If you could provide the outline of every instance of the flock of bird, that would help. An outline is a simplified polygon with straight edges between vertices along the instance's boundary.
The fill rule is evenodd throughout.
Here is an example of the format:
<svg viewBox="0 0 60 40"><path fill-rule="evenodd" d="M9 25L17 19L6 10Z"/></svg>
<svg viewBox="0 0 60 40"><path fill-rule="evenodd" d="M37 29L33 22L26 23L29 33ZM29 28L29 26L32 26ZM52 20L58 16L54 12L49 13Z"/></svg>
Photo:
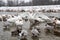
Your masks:
<svg viewBox="0 0 60 40"><path fill-rule="evenodd" d="M51 21L50 22L54 21L57 22L55 23L60 25L60 20L56 19L58 20L55 21L55 18L50 19L49 17L43 14L39 13L32 13L26 12L28 13L23 13L18 15L14 15L6 14L0 15L0 21L4 22L5 21L10 22L8 23L13 23L17 26L20 26L18 25L23 26L24 22L25 22L26 25L28 25L28 23L26 24L27 19L30 23L29 25L33 25L31 24L35 23L35 21L39 22L40 23L47 22ZM36 35L40 33L36 30L38 29L32 28L32 31L31 32ZM25 36L26 34L27 36L27 31L23 29L23 31L19 34L21 37L23 32ZM29 30L30 26L28 27L27 27L25 25L26 29L28 28ZM38 28L37 26L36 28ZM25 20L26 21L24 21L24 20Z"/></svg>
<svg viewBox="0 0 60 40"><path fill-rule="evenodd" d="M27 12L25 13L21 13L23 14L16 15L4 14L0 15L0 21L4 21L15 22L17 21L17 23L20 19L22 22L23 19L21 18L26 18L27 16L27 19L36 20L40 22L49 21L47 20L51 21L51 19L47 16L41 13L31 13ZM59 24L59 20L57 20L58 22ZM53 19L54 19L54 18L53 17ZM52 19L52 21L53 21L53 20Z"/></svg>
<svg viewBox="0 0 60 40"><path fill-rule="evenodd" d="M20 21L20 23L23 19L24 18L28 17L27 18L27 19L32 20L36 20L40 22L44 22L45 20L49 20L51 19L46 16L42 14L35 13L31 13L27 12L25 15L25 13L19 14L21 15L16 15L4 14L0 15L0 21L3 21L14 22L16 23Z"/></svg>

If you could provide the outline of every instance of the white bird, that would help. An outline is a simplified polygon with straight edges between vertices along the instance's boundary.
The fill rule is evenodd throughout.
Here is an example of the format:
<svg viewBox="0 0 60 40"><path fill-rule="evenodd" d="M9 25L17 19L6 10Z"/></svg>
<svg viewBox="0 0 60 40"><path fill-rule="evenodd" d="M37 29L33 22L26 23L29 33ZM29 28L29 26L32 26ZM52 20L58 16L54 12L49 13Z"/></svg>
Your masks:
<svg viewBox="0 0 60 40"><path fill-rule="evenodd" d="M25 36L29 35L28 34L27 30L22 30L20 34L19 32L19 35L20 37ZM22 35L23 34L25 35Z"/></svg>
<svg viewBox="0 0 60 40"><path fill-rule="evenodd" d="M35 18L38 18L48 22L52 20L47 16L41 13L36 13L35 16Z"/></svg>
<svg viewBox="0 0 60 40"><path fill-rule="evenodd" d="M60 24L60 21L58 20L56 20L56 24Z"/></svg>
<svg viewBox="0 0 60 40"><path fill-rule="evenodd" d="M37 15L32 13L28 15L31 17L28 19L35 20L36 20L40 22L44 22L45 21L37 16L38 17L34 17Z"/></svg>
<svg viewBox="0 0 60 40"><path fill-rule="evenodd" d="M51 21L57 23L55 24L60 24L60 20L59 20L54 17L54 19L53 17Z"/></svg>
<svg viewBox="0 0 60 40"><path fill-rule="evenodd" d="M14 23L17 25L23 25L23 20L18 20Z"/></svg>
<svg viewBox="0 0 60 40"><path fill-rule="evenodd" d="M38 36L39 33L38 30L33 28L31 31L31 33L35 35L36 36Z"/></svg>
<svg viewBox="0 0 60 40"><path fill-rule="evenodd" d="M17 17L7 19L8 22L12 22L12 23L17 21L18 20L22 18L19 16L15 16Z"/></svg>

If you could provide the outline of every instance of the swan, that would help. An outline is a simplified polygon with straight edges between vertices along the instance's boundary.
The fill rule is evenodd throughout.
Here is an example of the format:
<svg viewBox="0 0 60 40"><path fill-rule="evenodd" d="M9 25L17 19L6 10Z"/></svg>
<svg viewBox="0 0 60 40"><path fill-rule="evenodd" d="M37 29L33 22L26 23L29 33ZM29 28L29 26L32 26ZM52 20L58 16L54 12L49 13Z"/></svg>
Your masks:
<svg viewBox="0 0 60 40"><path fill-rule="evenodd" d="M60 25L60 20L58 20L58 19L54 17L55 18L52 18L50 23L47 23L48 25L53 26L53 22L54 23L58 25Z"/></svg>
<svg viewBox="0 0 60 40"><path fill-rule="evenodd" d="M37 29L33 27L33 29L31 31L32 34L35 34L32 36L36 35L34 36L38 36L39 33Z"/></svg>
<svg viewBox="0 0 60 40"><path fill-rule="evenodd" d="M10 18L12 18L12 15L7 15L8 20Z"/></svg>
<svg viewBox="0 0 60 40"><path fill-rule="evenodd" d="M60 24L60 20L56 20L56 24Z"/></svg>
<svg viewBox="0 0 60 40"><path fill-rule="evenodd" d="M21 18L20 16L15 16L15 17L7 19L8 22L12 22L12 23L18 20L18 19L22 19Z"/></svg>
<svg viewBox="0 0 60 40"><path fill-rule="evenodd" d="M10 18L8 19L7 20L7 21L12 23L16 21L16 19L14 18Z"/></svg>
<svg viewBox="0 0 60 40"><path fill-rule="evenodd" d="M40 22L44 22L44 21L41 17L37 16L36 18L36 14L31 15L34 17L31 17L35 20L36 20Z"/></svg>
<svg viewBox="0 0 60 40"><path fill-rule="evenodd" d="M38 17L46 21L50 21L51 19L47 16L41 13L37 13L36 12L35 17Z"/></svg>
<svg viewBox="0 0 60 40"><path fill-rule="evenodd" d="M34 16L37 14L29 13L25 13L27 14L21 14L21 17L25 18L26 16L27 18L28 19L33 20L44 21L40 18Z"/></svg>
<svg viewBox="0 0 60 40"><path fill-rule="evenodd" d="M7 21L7 19L6 15L0 15L0 21Z"/></svg>
<svg viewBox="0 0 60 40"><path fill-rule="evenodd" d="M17 25L23 25L23 20L18 20L14 23Z"/></svg>
<svg viewBox="0 0 60 40"><path fill-rule="evenodd" d="M2 15L3 21L7 21L7 17L6 14L4 14Z"/></svg>
<svg viewBox="0 0 60 40"><path fill-rule="evenodd" d="M12 15L3 14L2 16L1 14L1 16L3 20L3 21L7 21L7 19L12 18Z"/></svg>
<svg viewBox="0 0 60 40"><path fill-rule="evenodd" d="M38 17L35 17L36 14L31 13L29 14L30 18L28 19L32 20L36 20L40 22L44 22L44 20Z"/></svg>
<svg viewBox="0 0 60 40"><path fill-rule="evenodd" d="M40 18L36 18L34 19L40 22L44 22L44 20Z"/></svg>
<svg viewBox="0 0 60 40"><path fill-rule="evenodd" d="M27 30L22 30L20 34L19 32L19 36L22 38L24 36L28 36L28 34Z"/></svg>
<svg viewBox="0 0 60 40"><path fill-rule="evenodd" d="M58 19L54 17L53 19L52 17L52 21L56 23L56 24L60 24L60 20L58 20Z"/></svg>

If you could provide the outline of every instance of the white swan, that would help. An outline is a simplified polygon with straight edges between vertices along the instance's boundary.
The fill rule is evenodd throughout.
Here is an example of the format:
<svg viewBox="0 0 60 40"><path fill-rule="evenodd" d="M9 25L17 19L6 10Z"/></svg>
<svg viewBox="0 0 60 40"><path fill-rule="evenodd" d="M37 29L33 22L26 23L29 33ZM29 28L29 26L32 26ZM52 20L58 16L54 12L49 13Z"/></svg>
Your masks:
<svg viewBox="0 0 60 40"><path fill-rule="evenodd" d="M7 15L0 15L0 21L7 21L6 16Z"/></svg>
<svg viewBox="0 0 60 40"><path fill-rule="evenodd" d="M60 21L58 20L56 20L56 24L60 24Z"/></svg>
<svg viewBox="0 0 60 40"><path fill-rule="evenodd" d="M25 36L29 35L28 34L27 30L22 30L20 34L19 32L19 35L20 37ZM23 34L25 35L22 35Z"/></svg>
<svg viewBox="0 0 60 40"><path fill-rule="evenodd" d="M35 35L36 36L38 36L39 33L37 29L33 28L31 31L31 33Z"/></svg>
<svg viewBox="0 0 60 40"><path fill-rule="evenodd" d="M19 19L21 19L21 17L19 16L15 16L14 18L10 18L6 20L9 22L15 22Z"/></svg>
<svg viewBox="0 0 60 40"><path fill-rule="evenodd" d="M14 23L17 25L23 25L23 20L18 20Z"/></svg>
<svg viewBox="0 0 60 40"><path fill-rule="evenodd" d="M30 15L29 13L30 19L39 21L40 22L44 22L44 20L38 17L35 17L36 14L31 13Z"/></svg>
<svg viewBox="0 0 60 40"><path fill-rule="evenodd" d="M60 20L59 20L54 17L53 19L52 17L52 21L56 23L56 24L60 24Z"/></svg>

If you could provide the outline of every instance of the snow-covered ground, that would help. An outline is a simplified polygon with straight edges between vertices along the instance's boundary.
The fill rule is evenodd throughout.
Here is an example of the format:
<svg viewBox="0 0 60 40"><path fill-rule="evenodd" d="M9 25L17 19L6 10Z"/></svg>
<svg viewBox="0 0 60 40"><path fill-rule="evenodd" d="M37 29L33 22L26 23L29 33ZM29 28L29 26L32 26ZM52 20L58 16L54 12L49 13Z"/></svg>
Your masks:
<svg viewBox="0 0 60 40"><path fill-rule="evenodd" d="M60 9L60 5L46 5L42 6L25 6L13 7L0 7L0 10L4 10L4 11L8 9L9 10L23 10L21 9L28 10L33 10L31 9L36 10L40 10L45 9L46 10L50 9L59 10Z"/></svg>

